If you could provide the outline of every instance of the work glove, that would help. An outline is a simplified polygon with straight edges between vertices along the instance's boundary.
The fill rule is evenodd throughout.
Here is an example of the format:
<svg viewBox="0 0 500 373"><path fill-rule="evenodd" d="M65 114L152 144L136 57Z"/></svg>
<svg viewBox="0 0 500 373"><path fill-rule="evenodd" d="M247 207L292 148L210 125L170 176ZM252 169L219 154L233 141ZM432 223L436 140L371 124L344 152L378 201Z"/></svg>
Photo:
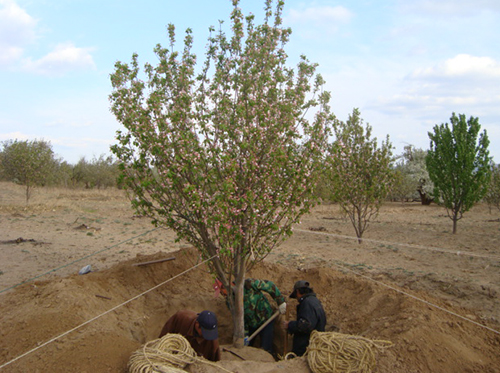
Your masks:
<svg viewBox="0 0 500 373"><path fill-rule="evenodd" d="M280 314L282 314L282 315L286 313L286 302L284 302L280 305L279 305L278 309L279 309Z"/></svg>

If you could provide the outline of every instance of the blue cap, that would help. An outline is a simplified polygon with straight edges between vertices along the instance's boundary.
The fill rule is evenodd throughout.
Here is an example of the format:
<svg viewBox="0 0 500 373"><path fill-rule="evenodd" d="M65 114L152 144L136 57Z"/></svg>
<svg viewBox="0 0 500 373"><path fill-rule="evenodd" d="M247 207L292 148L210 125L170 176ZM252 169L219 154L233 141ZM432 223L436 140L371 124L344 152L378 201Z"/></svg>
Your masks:
<svg viewBox="0 0 500 373"><path fill-rule="evenodd" d="M214 312L205 310L198 314L197 320L200 326L202 333L203 338L206 340L214 340L218 338L217 318Z"/></svg>

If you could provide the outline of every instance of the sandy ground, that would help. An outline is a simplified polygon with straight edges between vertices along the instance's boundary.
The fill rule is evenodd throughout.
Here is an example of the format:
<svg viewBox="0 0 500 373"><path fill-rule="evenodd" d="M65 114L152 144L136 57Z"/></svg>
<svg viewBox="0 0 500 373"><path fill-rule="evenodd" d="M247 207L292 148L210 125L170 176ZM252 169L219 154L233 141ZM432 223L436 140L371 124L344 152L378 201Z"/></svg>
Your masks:
<svg viewBox="0 0 500 373"><path fill-rule="evenodd" d="M176 242L172 231L154 228L146 218L135 216L123 192L52 189L35 191L30 204L26 206L22 187L0 182L0 372L125 372L131 353L157 336L165 320L178 309L213 310L219 315L220 343L231 351L232 321L223 300L214 296L211 279L204 266L192 267L199 263L196 252L183 242ZM451 234L452 224L444 209L434 205L387 203L376 220L372 222L361 245L357 243L351 223L342 217L335 205L320 205L295 228L295 234L248 276L274 281L283 292L288 294L297 279L309 279L325 308L328 319L327 329L375 340L392 341L394 347L376 351L376 372L500 372L500 223L497 212L490 213L487 206L479 205L465 215L458 225L458 235ZM216 368L200 362L185 368L192 373L229 371L242 373L271 372L311 372L306 358L278 362L260 349L247 348L237 351L245 360L223 351L223 359ZM284 352L284 334L277 328L275 335L276 352ZM91 265L92 273L78 276L78 271L86 265ZM168 258L176 259L143 266L133 265ZM290 299L289 309L293 310L295 301Z"/></svg>

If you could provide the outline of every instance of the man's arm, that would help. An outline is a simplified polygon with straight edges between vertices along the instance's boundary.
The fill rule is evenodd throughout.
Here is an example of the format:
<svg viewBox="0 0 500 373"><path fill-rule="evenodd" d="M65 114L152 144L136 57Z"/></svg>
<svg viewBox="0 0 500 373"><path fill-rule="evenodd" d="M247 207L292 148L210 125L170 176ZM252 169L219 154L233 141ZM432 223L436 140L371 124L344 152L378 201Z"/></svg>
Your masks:
<svg viewBox="0 0 500 373"><path fill-rule="evenodd" d="M277 287L272 281L264 280L254 280L251 285L255 288L253 289L264 291L271 295L271 296L276 302L278 306L284 303L285 302L285 298Z"/></svg>
<svg viewBox="0 0 500 373"><path fill-rule="evenodd" d="M306 303L307 304L303 304L300 310L300 314L297 315L297 321L290 321L288 324L288 330L290 334L299 333L303 333L307 334L311 332L314 328L317 322L317 318L316 313L313 307Z"/></svg>

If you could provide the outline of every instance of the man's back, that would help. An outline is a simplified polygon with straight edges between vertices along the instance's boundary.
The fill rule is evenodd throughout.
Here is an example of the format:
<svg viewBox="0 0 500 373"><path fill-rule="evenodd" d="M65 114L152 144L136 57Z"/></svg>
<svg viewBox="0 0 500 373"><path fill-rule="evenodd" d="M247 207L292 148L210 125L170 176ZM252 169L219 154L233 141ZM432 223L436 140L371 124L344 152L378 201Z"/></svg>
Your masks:
<svg viewBox="0 0 500 373"><path fill-rule="evenodd" d="M198 315L197 313L189 310L181 310L174 314L165 324L160 334L160 338L169 333L173 333L180 334L186 338L198 355L203 356L207 359L213 361L220 361L220 352L218 339L212 340L207 340L197 333L195 326Z"/></svg>

